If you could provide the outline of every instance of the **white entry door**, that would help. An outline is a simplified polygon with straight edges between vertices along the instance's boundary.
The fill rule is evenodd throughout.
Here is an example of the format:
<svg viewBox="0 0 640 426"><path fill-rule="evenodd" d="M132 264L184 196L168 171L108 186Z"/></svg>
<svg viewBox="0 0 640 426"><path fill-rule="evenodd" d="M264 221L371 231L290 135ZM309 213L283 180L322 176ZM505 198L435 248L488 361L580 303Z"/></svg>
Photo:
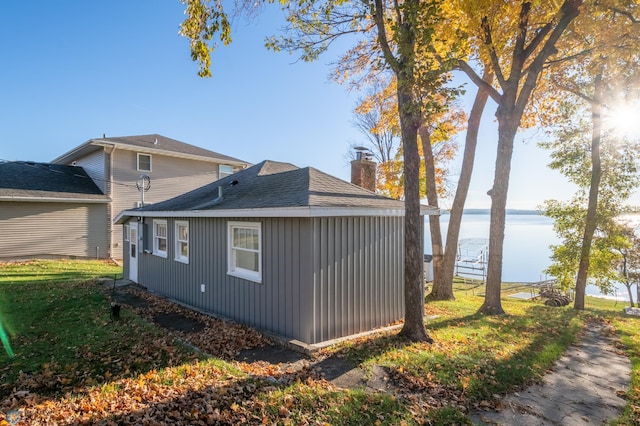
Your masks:
<svg viewBox="0 0 640 426"><path fill-rule="evenodd" d="M138 222L130 222L129 231L130 231L129 240L130 244L129 251L129 280L137 283L138 279L138 244L139 240L138 231Z"/></svg>

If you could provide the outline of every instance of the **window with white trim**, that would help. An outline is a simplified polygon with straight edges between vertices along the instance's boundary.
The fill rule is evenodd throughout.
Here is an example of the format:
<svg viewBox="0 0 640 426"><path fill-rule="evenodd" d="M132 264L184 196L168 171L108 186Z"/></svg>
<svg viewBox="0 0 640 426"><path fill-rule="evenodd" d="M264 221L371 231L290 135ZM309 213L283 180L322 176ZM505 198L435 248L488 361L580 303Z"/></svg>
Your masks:
<svg viewBox="0 0 640 426"><path fill-rule="evenodd" d="M129 224L125 224L124 227L123 234L124 232L124 240L125 242L129 242L130 240L130 229Z"/></svg>
<svg viewBox="0 0 640 426"><path fill-rule="evenodd" d="M222 164L220 165L219 166L219 179L221 179L234 173L233 166L229 165Z"/></svg>
<svg viewBox="0 0 640 426"><path fill-rule="evenodd" d="M137 153L137 170L140 171L151 172L152 170L152 160L151 155L147 154Z"/></svg>
<svg viewBox="0 0 640 426"><path fill-rule="evenodd" d="M163 220L153 219L153 254L159 256L163 257L167 257L167 221Z"/></svg>
<svg viewBox="0 0 640 426"><path fill-rule="evenodd" d="M175 221L175 260L184 263L189 263L189 225L188 221Z"/></svg>
<svg viewBox="0 0 640 426"><path fill-rule="evenodd" d="M262 242L261 239L261 224L258 222L228 222L228 274L234 276L260 283L262 282L261 253Z"/></svg>

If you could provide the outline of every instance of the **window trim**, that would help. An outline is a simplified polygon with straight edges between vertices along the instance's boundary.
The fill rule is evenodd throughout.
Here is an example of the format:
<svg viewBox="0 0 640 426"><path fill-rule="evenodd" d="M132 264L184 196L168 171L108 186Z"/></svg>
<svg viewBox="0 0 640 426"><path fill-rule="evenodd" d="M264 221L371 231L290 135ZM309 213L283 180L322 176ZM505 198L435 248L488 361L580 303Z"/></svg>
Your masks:
<svg viewBox="0 0 640 426"><path fill-rule="evenodd" d="M228 231L227 250L227 265L228 263L227 274L229 275L258 283L262 283L262 226L261 222L251 222L229 221L227 227ZM235 248L233 246L233 230L238 228L244 228L258 231L258 250ZM234 264L235 262L234 250L243 250L258 253L258 271L253 271L238 267Z"/></svg>
<svg viewBox="0 0 640 426"><path fill-rule="evenodd" d="M232 175L234 172L233 167L232 165L224 164L219 164L218 177L218 179L221 179L228 176ZM222 170L223 167L227 167L230 168L231 172L230 173L226 173L225 171L224 176Z"/></svg>
<svg viewBox="0 0 640 426"><path fill-rule="evenodd" d="M168 255L167 251L168 251L168 239L167 220L163 219L154 219L152 223L153 225L153 250L152 254L157 256L166 258ZM165 229L165 236L163 237L158 235L158 225L164 225ZM167 249L164 251L159 249L159 245L158 243L159 239L165 239L165 246Z"/></svg>
<svg viewBox="0 0 640 426"><path fill-rule="evenodd" d="M124 224L123 235L124 233L124 240L125 242L129 242L130 240L130 227L128 223Z"/></svg>
<svg viewBox="0 0 640 426"><path fill-rule="evenodd" d="M152 156L151 154L141 153L137 153L137 171L150 172L152 171ZM146 169L141 169L140 164L140 158L141 156L145 156L149 157L149 166L148 170Z"/></svg>
<svg viewBox="0 0 640 426"><path fill-rule="evenodd" d="M174 239L175 243L174 245L175 255L174 260L182 263L189 264L189 249L190 251L189 242L189 222L184 220L176 220L174 226ZM187 230L187 240L180 240L179 226L186 226ZM187 251L187 256L183 256L180 247L180 243L186 243Z"/></svg>

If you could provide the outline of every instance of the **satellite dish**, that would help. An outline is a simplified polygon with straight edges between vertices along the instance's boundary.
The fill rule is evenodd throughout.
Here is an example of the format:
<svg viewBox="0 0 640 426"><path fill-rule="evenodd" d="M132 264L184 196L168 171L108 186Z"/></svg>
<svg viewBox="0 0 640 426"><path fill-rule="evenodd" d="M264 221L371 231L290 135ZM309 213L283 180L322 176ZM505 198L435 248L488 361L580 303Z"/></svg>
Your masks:
<svg viewBox="0 0 640 426"><path fill-rule="evenodd" d="M141 202L140 206L143 207L145 203L144 202L144 196L145 192L149 191L150 187L150 177L146 174L142 174L144 175L140 175L140 176L136 182L136 187L141 194Z"/></svg>

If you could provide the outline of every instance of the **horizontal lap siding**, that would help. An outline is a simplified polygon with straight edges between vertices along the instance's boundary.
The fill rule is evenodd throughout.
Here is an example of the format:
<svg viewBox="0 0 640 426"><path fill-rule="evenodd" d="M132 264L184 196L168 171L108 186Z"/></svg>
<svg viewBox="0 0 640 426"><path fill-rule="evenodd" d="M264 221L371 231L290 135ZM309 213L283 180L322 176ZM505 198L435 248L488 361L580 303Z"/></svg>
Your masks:
<svg viewBox="0 0 640 426"><path fill-rule="evenodd" d="M153 291L206 311L233 319L251 326L291 338L303 340L311 334L311 311L310 298L305 302L302 297L305 287L309 290L311 283L310 220L294 218L272 218L251 220L239 219L196 218L167 219L168 233L168 258L163 258L145 253L141 254L139 260L139 283ZM227 275L227 225L229 221L244 221L262 223L262 284ZM190 247L189 265L174 261L174 220L185 220L189 221ZM146 218L147 232L152 233L152 219ZM200 289L201 284L206 285L204 294Z"/></svg>
<svg viewBox="0 0 640 426"><path fill-rule="evenodd" d="M312 328L314 332L310 339L310 344L357 333L387 325L402 318L404 314L403 291L403 261L404 257L403 218L395 217L351 217L335 218L313 218L313 239L314 279L312 295L313 313Z"/></svg>
<svg viewBox="0 0 640 426"><path fill-rule="evenodd" d="M93 204L64 203L22 202L0 202L0 234L2 238L0 245L0 258L41 257L63 257L104 258L108 257L107 231L104 227L107 215L107 205L99 203Z"/></svg>
<svg viewBox="0 0 640 426"><path fill-rule="evenodd" d="M185 193L214 181L218 178L218 164L204 161L190 160L158 154L152 154L152 172L137 171L137 151L115 150L112 156L112 179L113 183L111 196L112 202L113 219L122 211L136 207L136 203L141 201L141 195L135 184L141 174L149 175L151 182L150 190L145 193L145 204L150 204L166 200ZM113 258L122 258L123 254L121 243L122 239L122 226L114 226L112 232Z"/></svg>

